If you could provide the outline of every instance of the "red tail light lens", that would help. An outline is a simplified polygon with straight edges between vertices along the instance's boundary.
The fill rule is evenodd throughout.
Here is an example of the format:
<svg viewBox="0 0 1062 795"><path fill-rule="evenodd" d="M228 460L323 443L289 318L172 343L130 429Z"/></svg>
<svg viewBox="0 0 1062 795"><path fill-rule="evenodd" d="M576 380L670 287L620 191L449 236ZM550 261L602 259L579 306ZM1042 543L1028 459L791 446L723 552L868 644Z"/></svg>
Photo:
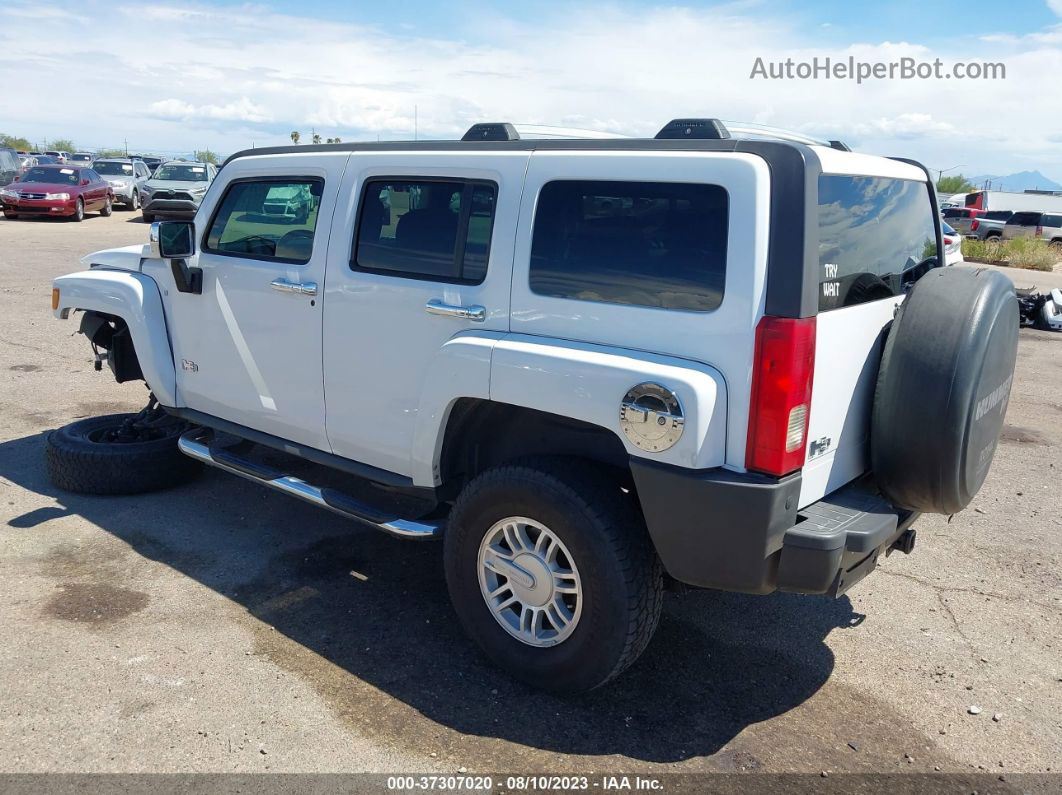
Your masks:
<svg viewBox="0 0 1062 795"><path fill-rule="evenodd" d="M971 224L971 231L975 231L978 229L979 225L979 221L977 220L973 220Z"/></svg>
<svg viewBox="0 0 1062 795"><path fill-rule="evenodd" d="M749 469L780 476L800 468L804 464L808 421L810 411L815 352L816 318L785 318L764 316L757 327L745 466Z"/></svg>

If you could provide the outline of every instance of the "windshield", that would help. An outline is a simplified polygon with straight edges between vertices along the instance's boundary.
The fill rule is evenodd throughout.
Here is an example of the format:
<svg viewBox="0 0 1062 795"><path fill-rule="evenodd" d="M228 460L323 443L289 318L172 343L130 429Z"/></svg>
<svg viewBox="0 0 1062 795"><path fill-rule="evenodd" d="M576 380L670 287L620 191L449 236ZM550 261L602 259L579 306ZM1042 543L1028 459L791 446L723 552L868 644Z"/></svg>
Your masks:
<svg viewBox="0 0 1062 795"><path fill-rule="evenodd" d="M54 164L58 164L58 159L51 156L43 155L37 155L36 158L39 165Z"/></svg>
<svg viewBox="0 0 1062 795"><path fill-rule="evenodd" d="M207 170L205 166L178 164L168 164L158 168L155 173L153 179L157 180L180 181L196 182L203 181L207 181Z"/></svg>
<svg viewBox="0 0 1062 795"><path fill-rule="evenodd" d="M939 265L935 215L926 182L889 178L823 175L819 179L819 217L820 311L901 295L930 268Z"/></svg>
<svg viewBox="0 0 1062 795"><path fill-rule="evenodd" d="M85 154L75 154L70 158L75 161L86 162L92 161L91 155Z"/></svg>
<svg viewBox="0 0 1062 795"><path fill-rule="evenodd" d="M45 183L78 185L80 177L77 169L60 168L47 168L35 167L28 170L22 178L21 182L28 182Z"/></svg>
<svg viewBox="0 0 1062 795"><path fill-rule="evenodd" d="M127 175L131 176L135 173L132 164L115 162L97 161L93 169L100 175Z"/></svg>

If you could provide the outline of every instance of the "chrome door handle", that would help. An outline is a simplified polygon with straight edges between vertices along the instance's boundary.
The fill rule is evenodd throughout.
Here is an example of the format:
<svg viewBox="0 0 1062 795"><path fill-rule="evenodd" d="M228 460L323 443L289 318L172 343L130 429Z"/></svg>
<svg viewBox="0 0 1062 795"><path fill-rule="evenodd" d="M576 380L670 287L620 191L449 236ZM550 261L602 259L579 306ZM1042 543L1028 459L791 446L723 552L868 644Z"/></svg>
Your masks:
<svg viewBox="0 0 1062 795"><path fill-rule="evenodd" d="M271 283L271 287L275 290L283 292L301 295L313 296L317 294L318 287L316 282L291 282L283 278L276 278Z"/></svg>
<svg viewBox="0 0 1062 795"><path fill-rule="evenodd" d="M425 310L430 314L454 317L466 319L476 322L483 322L486 318L486 309L480 305L476 305L460 306L447 304L438 299L430 299L425 306Z"/></svg>

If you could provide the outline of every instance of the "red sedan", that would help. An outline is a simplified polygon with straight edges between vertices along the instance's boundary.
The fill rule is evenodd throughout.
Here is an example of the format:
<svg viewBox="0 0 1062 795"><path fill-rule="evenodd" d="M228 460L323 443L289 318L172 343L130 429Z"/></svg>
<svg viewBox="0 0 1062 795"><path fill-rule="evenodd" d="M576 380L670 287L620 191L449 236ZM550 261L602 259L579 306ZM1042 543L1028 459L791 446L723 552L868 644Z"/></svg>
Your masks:
<svg viewBox="0 0 1062 795"><path fill-rule="evenodd" d="M86 212L97 211L103 216L111 215L114 195L112 187L90 168L69 167L62 165L32 166L14 182L0 190L0 199L5 217L16 218L22 215L42 215L66 217L76 221L84 220Z"/></svg>

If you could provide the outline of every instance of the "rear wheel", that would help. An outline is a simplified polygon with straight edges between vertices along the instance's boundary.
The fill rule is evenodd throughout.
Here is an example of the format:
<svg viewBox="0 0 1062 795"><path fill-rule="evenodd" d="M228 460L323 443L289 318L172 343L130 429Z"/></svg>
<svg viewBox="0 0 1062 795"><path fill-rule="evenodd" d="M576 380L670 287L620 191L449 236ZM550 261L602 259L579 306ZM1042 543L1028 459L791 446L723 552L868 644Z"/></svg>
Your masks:
<svg viewBox="0 0 1062 795"><path fill-rule="evenodd" d="M44 448L49 479L57 487L70 492L103 495L133 494L156 490L179 484L195 476L201 470L201 464L179 452L176 439L187 428L186 424L164 413L152 400L148 407L136 414L116 414L79 420L49 434Z"/></svg>
<svg viewBox="0 0 1062 795"><path fill-rule="evenodd" d="M662 569L632 498L612 479L586 462L557 458L540 458L504 465L481 474L464 489L453 510L445 540L445 566L449 593L463 628L494 662L517 678L542 689L560 693L582 692L598 687L625 670L645 649L658 623L662 597Z"/></svg>

